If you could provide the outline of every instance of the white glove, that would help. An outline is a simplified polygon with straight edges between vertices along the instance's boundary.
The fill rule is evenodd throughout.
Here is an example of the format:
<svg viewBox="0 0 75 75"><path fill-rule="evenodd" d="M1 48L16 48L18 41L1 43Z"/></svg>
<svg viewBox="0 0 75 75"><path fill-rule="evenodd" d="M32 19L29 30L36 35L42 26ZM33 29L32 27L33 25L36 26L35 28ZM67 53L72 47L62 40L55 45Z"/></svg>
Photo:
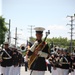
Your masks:
<svg viewBox="0 0 75 75"><path fill-rule="evenodd" d="M38 41L35 41L33 45L31 46L30 51L34 52L35 47L38 45Z"/></svg>
<svg viewBox="0 0 75 75"><path fill-rule="evenodd" d="M44 52L40 51L39 50L38 54L40 57L44 57L47 58L48 56L48 54Z"/></svg>

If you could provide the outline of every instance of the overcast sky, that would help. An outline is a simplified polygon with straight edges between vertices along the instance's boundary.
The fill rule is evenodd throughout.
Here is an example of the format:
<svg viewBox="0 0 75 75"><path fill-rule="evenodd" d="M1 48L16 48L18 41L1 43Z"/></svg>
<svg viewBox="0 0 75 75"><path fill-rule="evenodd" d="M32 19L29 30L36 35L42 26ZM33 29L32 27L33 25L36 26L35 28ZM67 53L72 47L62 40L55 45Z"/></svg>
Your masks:
<svg viewBox="0 0 75 75"><path fill-rule="evenodd" d="M2 15L2 0L0 0L0 15Z"/></svg>

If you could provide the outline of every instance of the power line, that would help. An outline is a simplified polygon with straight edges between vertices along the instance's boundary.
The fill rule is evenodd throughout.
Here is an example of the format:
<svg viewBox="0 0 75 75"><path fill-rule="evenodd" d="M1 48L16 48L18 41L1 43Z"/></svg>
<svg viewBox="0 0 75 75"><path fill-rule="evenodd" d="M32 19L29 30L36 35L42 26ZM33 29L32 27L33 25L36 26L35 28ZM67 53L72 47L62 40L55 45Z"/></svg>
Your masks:
<svg viewBox="0 0 75 75"><path fill-rule="evenodd" d="M9 18L9 23L6 25L9 25L8 36L7 38L10 45L11 40L10 36L11 37L10 25L11 27L11 20Z"/></svg>
<svg viewBox="0 0 75 75"><path fill-rule="evenodd" d="M31 34L29 38L30 41L33 42L33 35L32 37L33 29L34 25L27 25L31 28L29 28L30 30L30 34Z"/></svg>
<svg viewBox="0 0 75 75"><path fill-rule="evenodd" d="M72 47L73 47L72 43L73 37L74 32L73 34L74 27L73 27L75 24L73 24L75 16L75 15L73 16L66 16L71 18L70 23L71 24L66 24L71 26L71 30L70 28L71 32L69 32L71 35L71 42L70 42L71 54L73 52Z"/></svg>
<svg viewBox="0 0 75 75"><path fill-rule="evenodd" d="M15 41L15 47L17 43L17 26L15 29L15 39L14 37Z"/></svg>
<svg viewBox="0 0 75 75"><path fill-rule="evenodd" d="M29 28L30 32L30 37L32 37L33 29L34 25L27 25L31 28Z"/></svg>

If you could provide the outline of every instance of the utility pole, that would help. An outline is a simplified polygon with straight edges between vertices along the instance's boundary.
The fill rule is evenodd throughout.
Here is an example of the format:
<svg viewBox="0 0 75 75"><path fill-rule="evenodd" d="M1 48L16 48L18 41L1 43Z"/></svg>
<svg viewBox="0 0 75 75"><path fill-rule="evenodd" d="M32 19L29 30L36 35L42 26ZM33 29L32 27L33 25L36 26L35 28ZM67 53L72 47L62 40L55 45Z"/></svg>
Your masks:
<svg viewBox="0 0 75 75"><path fill-rule="evenodd" d="M17 44L17 28L16 26L15 33L15 39L14 37L15 41L15 47Z"/></svg>
<svg viewBox="0 0 75 75"><path fill-rule="evenodd" d="M32 41L32 37L33 39L32 34L33 28L34 26L33 25L29 25L30 27L30 32L31 36L30 37L30 41Z"/></svg>
<svg viewBox="0 0 75 75"><path fill-rule="evenodd" d="M30 27L30 32L31 36L29 37L32 37L32 31L34 26L33 25L29 25Z"/></svg>
<svg viewBox="0 0 75 75"><path fill-rule="evenodd" d="M10 26L11 20L9 18L9 25L8 23L9 27L8 38L7 38L10 45L11 39L10 34L11 34L10 30Z"/></svg>
<svg viewBox="0 0 75 75"><path fill-rule="evenodd" d="M73 41L73 32L74 28L73 25L74 27L73 21L74 23L74 18L75 16L66 16L71 18L70 22L72 23L66 25L70 25L71 27L71 33L70 31L71 37L70 47L71 51L70 50L71 54L73 52L72 47L73 49L72 39Z"/></svg>

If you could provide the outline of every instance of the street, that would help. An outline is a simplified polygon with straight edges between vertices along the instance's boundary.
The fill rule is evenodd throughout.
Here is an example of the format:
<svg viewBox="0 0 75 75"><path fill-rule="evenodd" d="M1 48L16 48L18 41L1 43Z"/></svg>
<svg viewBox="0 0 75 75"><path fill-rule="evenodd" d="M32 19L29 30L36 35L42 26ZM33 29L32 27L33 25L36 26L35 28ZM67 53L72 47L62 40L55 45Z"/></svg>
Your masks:
<svg viewBox="0 0 75 75"><path fill-rule="evenodd" d="M25 71L25 67L23 65L21 68L21 75L30 75L30 71L28 70L29 71ZM47 71L46 70L45 75L51 75L49 71Z"/></svg>
<svg viewBox="0 0 75 75"><path fill-rule="evenodd" d="M28 70L29 71L25 71L25 67L23 65L21 68L21 75L30 75L30 71ZM45 71L45 75L52 75L49 71ZM69 75L71 75L70 73Z"/></svg>
<svg viewBox="0 0 75 75"><path fill-rule="evenodd" d="M20 71L20 75L30 75L30 70L26 71L25 72L25 68L26 67L22 66ZM52 75L49 71L45 71L45 75ZM71 75L70 73L69 75ZM1 72L0 71L0 73L1 73Z"/></svg>

